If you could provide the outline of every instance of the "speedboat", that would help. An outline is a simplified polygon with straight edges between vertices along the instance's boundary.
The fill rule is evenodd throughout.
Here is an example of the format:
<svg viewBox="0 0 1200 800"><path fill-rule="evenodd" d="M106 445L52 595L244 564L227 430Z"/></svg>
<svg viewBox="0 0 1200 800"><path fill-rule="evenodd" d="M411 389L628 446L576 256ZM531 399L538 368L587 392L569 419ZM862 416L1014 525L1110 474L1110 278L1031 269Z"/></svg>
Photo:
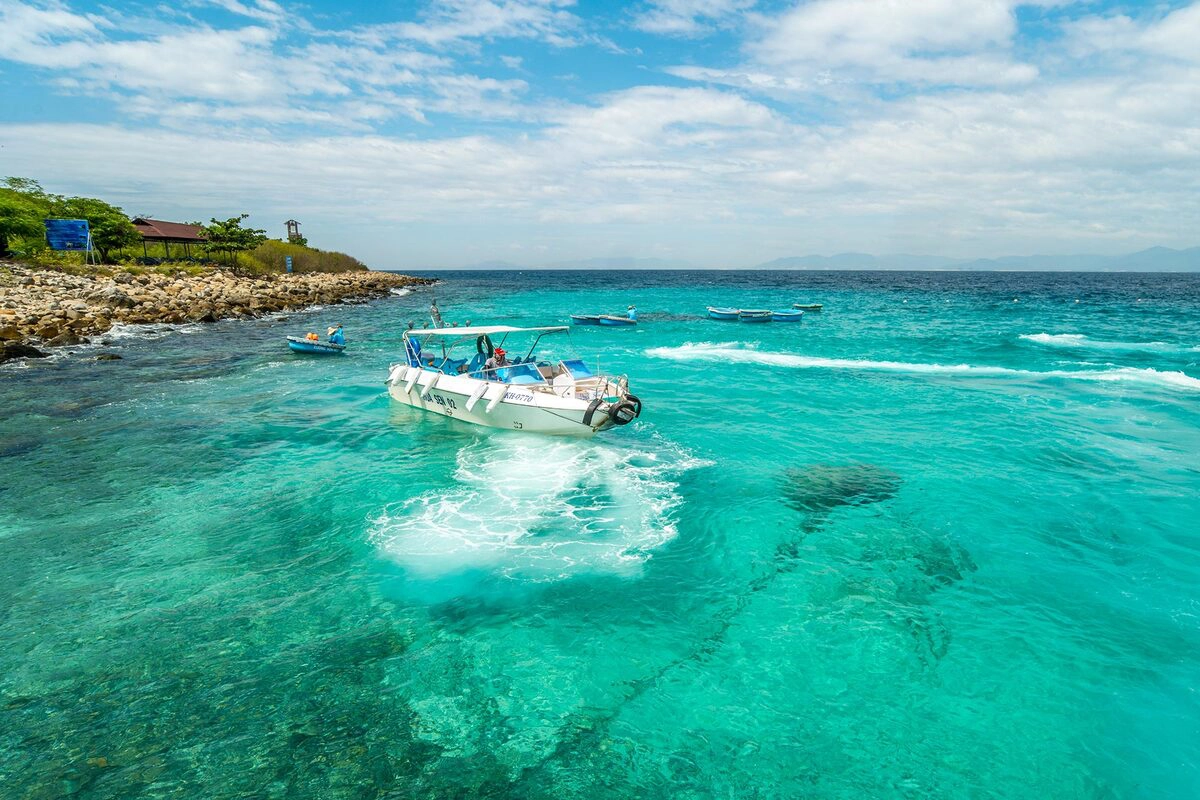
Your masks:
<svg viewBox="0 0 1200 800"><path fill-rule="evenodd" d="M600 315L597 319L600 326L633 326L637 325L637 320L626 316L610 315Z"/></svg>
<svg viewBox="0 0 1200 800"><path fill-rule="evenodd" d="M410 406L482 426L529 432L588 437L607 429L628 424L641 415L642 402L629 391L626 376L607 376L577 357L544 358L540 348L547 336L553 338L570 331L568 326L520 328L503 325L409 330L403 334L405 361L392 364L386 382L391 399ZM485 366L496 350L510 341L531 340L526 356L519 356L504 367L489 369Z"/></svg>
<svg viewBox="0 0 1200 800"><path fill-rule="evenodd" d="M574 325L599 325L599 315L576 315L572 314L571 318Z"/></svg>
<svg viewBox="0 0 1200 800"><path fill-rule="evenodd" d="M753 322L757 323L766 322L771 322L773 318L773 312L769 310L763 310L743 309L739 311L738 319L743 322Z"/></svg>
<svg viewBox="0 0 1200 800"><path fill-rule="evenodd" d="M288 347L294 352L310 354L330 355L343 353L346 345L293 336L287 336Z"/></svg>
<svg viewBox="0 0 1200 800"><path fill-rule="evenodd" d="M820 312L823 308L823 304L804 304L794 303L792 308L807 311Z"/></svg>
<svg viewBox="0 0 1200 800"><path fill-rule="evenodd" d="M723 307L716 307L708 306L707 310L709 318L719 320L736 321L739 317L739 309Z"/></svg>
<svg viewBox="0 0 1200 800"><path fill-rule="evenodd" d="M802 320L805 312L802 310L776 310L772 312L772 320L775 322L798 322Z"/></svg>

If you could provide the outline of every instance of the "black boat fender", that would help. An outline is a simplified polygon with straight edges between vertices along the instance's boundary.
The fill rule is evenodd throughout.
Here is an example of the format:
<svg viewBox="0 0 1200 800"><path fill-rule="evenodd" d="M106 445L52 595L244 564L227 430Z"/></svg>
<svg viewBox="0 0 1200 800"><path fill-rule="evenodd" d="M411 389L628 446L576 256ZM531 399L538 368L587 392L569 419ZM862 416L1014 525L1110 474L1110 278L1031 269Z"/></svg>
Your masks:
<svg viewBox="0 0 1200 800"><path fill-rule="evenodd" d="M477 352L480 354L485 354L487 358L492 358L494 354L494 345L487 334L482 334L477 339Z"/></svg>
<svg viewBox="0 0 1200 800"><path fill-rule="evenodd" d="M635 397L626 396L626 399L621 400L609 409L609 417L615 425L625 425L631 422L639 416L640 412L640 401Z"/></svg>
<svg viewBox="0 0 1200 800"><path fill-rule="evenodd" d="M586 426L592 426L592 420L595 413L599 407L603 404L603 399L597 398L590 403L585 412L583 419L583 424Z"/></svg>

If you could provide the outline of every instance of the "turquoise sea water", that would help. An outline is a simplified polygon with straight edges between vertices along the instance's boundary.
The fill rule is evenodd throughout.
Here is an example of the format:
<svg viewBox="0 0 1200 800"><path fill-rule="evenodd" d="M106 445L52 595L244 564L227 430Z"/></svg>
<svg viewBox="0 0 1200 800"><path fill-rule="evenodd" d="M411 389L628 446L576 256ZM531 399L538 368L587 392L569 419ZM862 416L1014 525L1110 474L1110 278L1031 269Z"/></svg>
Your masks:
<svg viewBox="0 0 1200 800"><path fill-rule="evenodd" d="M431 291L274 319L119 332L107 348L124 360L98 364L88 353L0 369L0 797L245 797L1195 798L1200 786L1200 276L916 273L449 273L434 291L447 319L542 324L638 304L637 329L574 329L575 347L607 371L624 372L647 409L636 423L584 442L477 429L390 403L382 385L407 320L424 321ZM703 319L704 305L780 306L823 301L800 325L722 323ZM352 352L340 360L291 356L282 336L343 322Z"/></svg>

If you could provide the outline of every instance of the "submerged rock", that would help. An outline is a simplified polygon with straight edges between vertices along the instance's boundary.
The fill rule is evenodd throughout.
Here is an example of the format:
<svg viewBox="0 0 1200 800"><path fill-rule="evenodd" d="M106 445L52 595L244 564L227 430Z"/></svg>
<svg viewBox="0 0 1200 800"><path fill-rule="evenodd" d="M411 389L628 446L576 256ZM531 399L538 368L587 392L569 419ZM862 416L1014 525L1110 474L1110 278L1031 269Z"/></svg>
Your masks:
<svg viewBox="0 0 1200 800"><path fill-rule="evenodd" d="M113 353L101 353L96 356L96 361L109 361L120 360L123 358L121 355Z"/></svg>
<svg viewBox="0 0 1200 800"><path fill-rule="evenodd" d="M858 506L887 500L895 495L901 483L900 477L891 471L869 464L831 465L818 464L789 470L785 473L783 492L786 504L797 510L810 513L827 512L840 506Z"/></svg>

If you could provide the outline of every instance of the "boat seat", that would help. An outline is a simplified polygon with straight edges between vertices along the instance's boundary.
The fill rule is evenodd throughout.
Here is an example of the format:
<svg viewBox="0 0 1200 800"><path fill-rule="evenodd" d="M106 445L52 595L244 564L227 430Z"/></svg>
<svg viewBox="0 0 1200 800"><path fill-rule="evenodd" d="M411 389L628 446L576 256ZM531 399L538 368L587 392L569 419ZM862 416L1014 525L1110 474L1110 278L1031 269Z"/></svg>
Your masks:
<svg viewBox="0 0 1200 800"><path fill-rule="evenodd" d="M563 369L575 381L596 377L595 373L580 359L572 359L560 362Z"/></svg>
<svg viewBox="0 0 1200 800"><path fill-rule="evenodd" d="M444 374L456 375L460 373L461 369L467 365L467 359L454 359L446 358L439 367Z"/></svg>
<svg viewBox="0 0 1200 800"><path fill-rule="evenodd" d="M470 377L477 379L483 379L484 375L481 371L486 359L486 355L479 353L472 358L468 366L468 373Z"/></svg>

